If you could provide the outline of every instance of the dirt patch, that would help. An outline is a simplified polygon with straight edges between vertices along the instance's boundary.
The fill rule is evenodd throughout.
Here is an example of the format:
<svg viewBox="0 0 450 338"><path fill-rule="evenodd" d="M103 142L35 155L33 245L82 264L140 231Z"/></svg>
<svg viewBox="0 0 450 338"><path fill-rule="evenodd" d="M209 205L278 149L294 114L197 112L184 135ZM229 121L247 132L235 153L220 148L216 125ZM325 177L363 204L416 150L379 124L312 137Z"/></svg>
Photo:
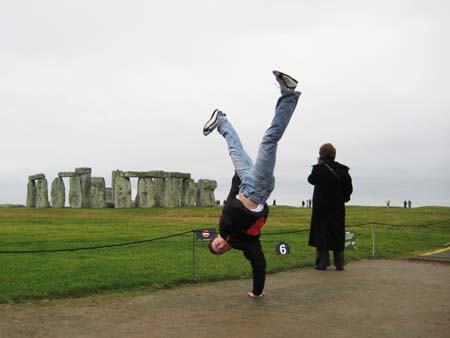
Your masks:
<svg viewBox="0 0 450 338"><path fill-rule="evenodd" d="M266 288L268 295L260 300L250 300L246 296L251 280L241 280L188 286L141 295L133 295L60 300L38 304L0 305L0 338L59 337L63 338L80 337L110 338L121 337L133 338L138 337L194 337L198 338L245 337L315 337L394 337L398 338L429 337L448 337L450 326L450 264L410 261L372 260L350 263L342 273L334 270L317 271L310 268L269 275Z"/></svg>

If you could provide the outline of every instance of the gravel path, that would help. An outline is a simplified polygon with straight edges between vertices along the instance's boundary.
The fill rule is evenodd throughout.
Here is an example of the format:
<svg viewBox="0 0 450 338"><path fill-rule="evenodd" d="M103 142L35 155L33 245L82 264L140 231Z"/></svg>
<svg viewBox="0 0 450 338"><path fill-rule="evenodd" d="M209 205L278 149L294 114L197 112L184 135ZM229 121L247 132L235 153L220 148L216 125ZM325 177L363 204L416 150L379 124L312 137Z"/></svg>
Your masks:
<svg viewBox="0 0 450 338"><path fill-rule="evenodd" d="M309 268L268 275L266 288L267 296L260 300L253 300L246 297L251 281L247 279L186 286L147 294L92 297L13 305L0 305L0 338L28 338L37 337L54 338L91 337L100 338L175 337L179 338L264 337L306 337L310 338L333 337L353 338L378 337L412 338L419 337L448 338L450 330L450 264L427 262L391 260L367 260L350 263L342 273L334 270L320 271Z"/></svg>

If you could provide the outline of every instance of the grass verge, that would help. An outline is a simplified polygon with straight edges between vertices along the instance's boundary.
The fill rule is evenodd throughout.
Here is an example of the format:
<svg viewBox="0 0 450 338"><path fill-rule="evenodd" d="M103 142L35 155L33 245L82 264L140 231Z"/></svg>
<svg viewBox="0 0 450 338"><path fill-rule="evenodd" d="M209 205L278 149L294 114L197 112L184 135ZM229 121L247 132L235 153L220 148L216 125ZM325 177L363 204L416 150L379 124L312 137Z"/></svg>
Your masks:
<svg viewBox="0 0 450 338"><path fill-rule="evenodd" d="M0 254L0 303L18 302L36 299L75 297L104 293L166 288L196 280L201 282L250 277L251 273L249 265L241 253L235 250L222 256L209 255L206 242L195 241L192 232L180 236L128 246L69 252L17 254ZM43 250L66 249L124 243L145 240L198 229L217 227L221 207L208 208L156 209L0 209L0 251ZM406 209L400 208L360 207L347 207L347 229L356 233L357 249L346 249L346 260L374 258L408 258L423 252L438 248L450 241L450 207L430 207ZM314 259L314 249L307 246L309 231L274 235L273 233L308 229L312 209L279 206L272 208L268 222L264 227L261 239L268 263L268 273L313 265ZM287 255L277 255L275 248L279 241L288 242L292 251ZM378 225L351 226L370 222L376 222L390 225ZM430 224L447 220L440 224Z"/></svg>

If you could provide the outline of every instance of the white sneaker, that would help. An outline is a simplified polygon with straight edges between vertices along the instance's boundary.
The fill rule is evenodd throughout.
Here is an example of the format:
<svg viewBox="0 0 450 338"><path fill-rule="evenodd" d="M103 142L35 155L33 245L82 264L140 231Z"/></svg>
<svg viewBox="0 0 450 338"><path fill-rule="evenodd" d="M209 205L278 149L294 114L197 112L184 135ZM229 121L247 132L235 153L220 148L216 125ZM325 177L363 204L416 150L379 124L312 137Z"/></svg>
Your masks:
<svg viewBox="0 0 450 338"><path fill-rule="evenodd" d="M206 123L203 128L203 134L206 136L210 134L213 130L215 130L218 124L218 120L219 116L227 116L219 110L217 109L215 109L212 114L210 118Z"/></svg>
<svg viewBox="0 0 450 338"><path fill-rule="evenodd" d="M274 70L273 73L276 79L280 86L280 90L286 89L295 90L296 87L298 83L299 82L290 76L281 72Z"/></svg>

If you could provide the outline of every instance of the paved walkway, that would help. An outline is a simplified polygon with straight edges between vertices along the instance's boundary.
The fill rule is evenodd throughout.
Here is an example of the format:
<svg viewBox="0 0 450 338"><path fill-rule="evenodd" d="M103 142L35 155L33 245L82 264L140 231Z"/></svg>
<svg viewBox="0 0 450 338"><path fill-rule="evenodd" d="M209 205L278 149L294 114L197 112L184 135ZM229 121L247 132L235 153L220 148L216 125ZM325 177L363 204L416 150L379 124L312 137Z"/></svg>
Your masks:
<svg viewBox="0 0 450 338"><path fill-rule="evenodd" d="M448 338L450 330L450 264L424 261L367 260L350 263L342 273L334 270L318 271L310 268L269 275L267 281L267 297L256 301L245 297L250 284L249 279L187 286L147 294L60 300L39 304L1 305L0 310L0 338L6 338L72 338L91 337L100 338L175 337L179 338L264 337L296 337L319 338L323 337L362 338L376 338L380 337L411 338L419 337Z"/></svg>
<svg viewBox="0 0 450 338"><path fill-rule="evenodd" d="M445 248L430 252L416 257L418 259L433 261L440 261L450 263L450 246L446 247L448 248Z"/></svg>

